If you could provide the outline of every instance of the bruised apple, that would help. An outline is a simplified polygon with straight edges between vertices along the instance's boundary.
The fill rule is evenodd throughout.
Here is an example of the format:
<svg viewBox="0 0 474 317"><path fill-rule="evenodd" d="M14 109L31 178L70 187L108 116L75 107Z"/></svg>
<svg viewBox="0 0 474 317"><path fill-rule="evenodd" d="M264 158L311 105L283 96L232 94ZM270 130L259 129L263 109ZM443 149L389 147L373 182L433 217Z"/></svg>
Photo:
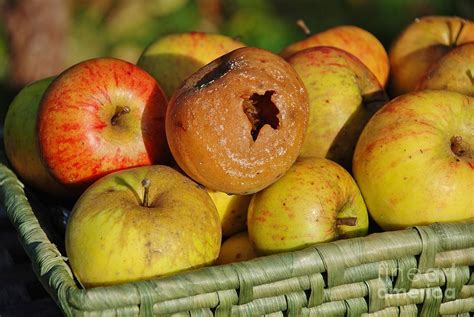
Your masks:
<svg viewBox="0 0 474 317"><path fill-rule="evenodd" d="M277 180L286 172L297 158L303 142L308 122L309 110L308 96L303 83L291 66L282 58L266 50L255 48L240 48L215 60L191 75L176 92L169 103L166 118L166 134L173 157L184 172L196 181L210 189L232 194L249 194L259 191Z"/></svg>

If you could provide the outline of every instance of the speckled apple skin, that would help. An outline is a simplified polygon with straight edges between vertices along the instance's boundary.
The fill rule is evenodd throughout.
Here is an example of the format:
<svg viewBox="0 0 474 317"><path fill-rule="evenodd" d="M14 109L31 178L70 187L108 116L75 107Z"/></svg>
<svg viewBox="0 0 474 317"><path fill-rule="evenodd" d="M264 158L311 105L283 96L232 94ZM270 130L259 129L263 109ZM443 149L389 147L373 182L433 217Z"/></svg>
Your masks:
<svg viewBox="0 0 474 317"><path fill-rule="evenodd" d="M474 197L471 192L474 187L474 159L456 156L451 149L451 137L460 135L468 144L474 144L474 99L456 92L427 90L399 96L388 103L371 118L361 134L354 154L353 173L363 195L370 213L375 221L385 230L395 230L417 225L426 225L437 222L447 222L474 219Z"/></svg>
<svg viewBox="0 0 474 317"><path fill-rule="evenodd" d="M68 69L55 79L45 93L40 106L37 125L38 141L43 160L55 179L66 186L77 188L84 188L94 181L108 173L129 167L140 166L166 161L169 153L166 141L164 124L167 102L166 98L156 80L147 73L131 63L111 58L97 58L80 63ZM120 118L116 125L112 124L111 120L119 106L128 106L131 112Z"/></svg>
<svg viewBox="0 0 474 317"><path fill-rule="evenodd" d="M386 50L377 38L369 32L361 28L350 25L343 25L335 27L326 30L312 35L301 41L291 44L282 51L281 55L286 58L296 52L307 48L319 46L332 46L347 51L355 56L375 75L381 86L385 86L387 82L389 74L389 62Z"/></svg>

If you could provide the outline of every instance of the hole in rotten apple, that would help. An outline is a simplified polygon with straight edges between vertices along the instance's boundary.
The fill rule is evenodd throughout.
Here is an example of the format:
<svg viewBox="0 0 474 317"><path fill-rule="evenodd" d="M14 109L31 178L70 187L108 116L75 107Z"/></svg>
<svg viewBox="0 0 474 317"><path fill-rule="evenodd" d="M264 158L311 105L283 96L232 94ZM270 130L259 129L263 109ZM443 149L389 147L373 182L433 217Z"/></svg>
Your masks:
<svg viewBox="0 0 474 317"><path fill-rule="evenodd" d="M266 91L263 95L256 93L253 94L249 97L243 97L243 110L252 126L251 131L251 135L254 142L257 138L261 128L266 124L270 125L274 129L278 129L280 122L278 115L279 115L279 110L271 99L275 91Z"/></svg>

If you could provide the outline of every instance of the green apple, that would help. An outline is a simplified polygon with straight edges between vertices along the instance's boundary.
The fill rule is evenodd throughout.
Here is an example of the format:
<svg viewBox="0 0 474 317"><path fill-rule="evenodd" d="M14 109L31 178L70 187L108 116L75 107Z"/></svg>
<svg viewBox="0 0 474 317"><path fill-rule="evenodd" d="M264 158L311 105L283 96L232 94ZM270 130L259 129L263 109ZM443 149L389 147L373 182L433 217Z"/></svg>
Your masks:
<svg viewBox="0 0 474 317"><path fill-rule="evenodd" d="M334 240L341 237L351 237L365 235L368 229L368 216L366 207L358 187L350 174L343 168L335 162L322 158L300 158L281 179L258 193L254 194L249 207L248 220L248 230L250 239L255 246L258 252L267 254L300 249L312 244Z"/></svg>
<svg viewBox="0 0 474 317"><path fill-rule="evenodd" d="M311 47L324 46L329 46L341 49L355 56L374 74L381 86L385 87L389 73L389 62L386 50L378 39L371 33L359 27L350 25L343 25L334 27L312 35L298 42L293 43L284 49L280 54L284 57L288 57L297 52Z"/></svg>
<svg viewBox="0 0 474 317"><path fill-rule="evenodd" d="M257 257L258 255L248 236L248 232L244 231L233 235L223 242L221 248L219 256L215 263L219 265L222 264L226 264L243 261L246 261Z"/></svg>
<svg viewBox="0 0 474 317"><path fill-rule="evenodd" d="M461 221L474 218L474 197L472 193L474 186L474 99L455 92L426 90L407 94L394 99L388 103L372 117L362 132L354 154L353 171L370 213L374 220L385 230L394 230L416 225L425 225L437 222Z"/></svg>
<svg viewBox="0 0 474 317"><path fill-rule="evenodd" d="M158 81L168 97L181 85L184 80L200 68L221 56L235 49L245 46L244 44L236 40L226 36L217 34L198 32L184 32L186 33L171 34L160 38L147 47L136 64L147 71Z"/></svg>
<svg viewBox="0 0 474 317"><path fill-rule="evenodd" d="M465 43L474 41L474 23L470 20L449 16L429 16L414 20L396 39L389 50L390 70L390 83L391 93L396 96L415 90L418 83L432 65L439 59L457 46Z"/></svg>
<svg viewBox="0 0 474 317"><path fill-rule="evenodd" d="M85 191L75 205L66 229L66 249L71 267L79 281L86 287L114 284L151 278L170 274L206 265L212 264L218 256L221 242L221 229L218 214L213 202L205 190L170 167L158 165L138 167L112 173L98 180Z"/></svg>
<svg viewBox="0 0 474 317"><path fill-rule="evenodd" d="M448 53L442 57L430 67L417 86L417 90L431 89L456 91L470 96L474 95L474 42L471 42L455 47Z"/></svg>
<svg viewBox="0 0 474 317"><path fill-rule="evenodd" d="M346 168L350 168L354 149L359 135L371 115L388 100L383 88L369 69L362 64L355 56L342 50L332 47L319 46L299 51L288 58L288 62L293 66L305 85L310 101L310 117L306 136L299 157L325 157L335 161Z"/></svg>
<svg viewBox="0 0 474 317"><path fill-rule="evenodd" d="M22 181L38 190L51 195L59 197L69 196L73 193L68 191L53 178L42 161L36 135L36 124L40 102L44 93L54 78L52 77L34 82L28 85L21 90L10 105L5 118L4 127L4 141L5 151L11 165Z"/></svg>
<svg viewBox="0 0 474 317"><path fill-rule="evenodd" d="M246 223L248 208L252 195L243 195L229 194L222 192L208 189L208 192L216 206L218 211L221 223L223 237L228 237L233 234L246 230Z"/></svg>

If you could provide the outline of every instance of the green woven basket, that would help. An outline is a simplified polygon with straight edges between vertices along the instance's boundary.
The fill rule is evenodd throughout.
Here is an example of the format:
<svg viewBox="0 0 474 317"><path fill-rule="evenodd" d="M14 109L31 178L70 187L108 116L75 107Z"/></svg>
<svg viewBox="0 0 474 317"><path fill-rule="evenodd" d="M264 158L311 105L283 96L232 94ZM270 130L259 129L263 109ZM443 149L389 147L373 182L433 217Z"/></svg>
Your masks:
<svg viewBox="0 0 474 317"><path fill-rule="evenodd" d="M205 268L168 277L114 286L83 289L76 283L65 258L49 239L31 207L21 183L9 168L0 164L1 201L18 232L23 245L41 282L67 316L150 316L154 315L199 316L253 316L258 315L281 316L469 316L474 310L474 222L453 224L441 224L398 231L372 234L366 237L349 239L318 245L299 251L264 257L241 263Z"/></svg>

